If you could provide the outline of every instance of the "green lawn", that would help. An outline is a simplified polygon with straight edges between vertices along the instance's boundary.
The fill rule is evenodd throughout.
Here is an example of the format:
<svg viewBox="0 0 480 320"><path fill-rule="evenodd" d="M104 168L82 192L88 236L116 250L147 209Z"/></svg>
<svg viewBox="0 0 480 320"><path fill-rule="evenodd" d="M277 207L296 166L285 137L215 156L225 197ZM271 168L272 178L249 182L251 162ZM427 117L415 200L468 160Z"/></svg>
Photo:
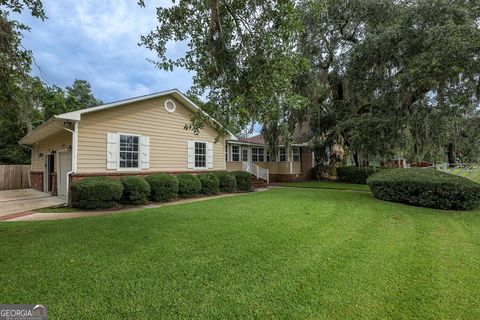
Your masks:
<svg viewBox="0 0 480 320"><path fill-rule="evenodd" d="M315 189L283 188L233 197L107 216L58 221L0 224L0 303L40 303L48 305L51 319L174 319L178 318L191 319L272 319L405 319L409 318L448 319L480 319L480 211L459 213L417 208L374 200L370 193Z"/></svg>
<svg viewBox="0 0 480 320"><path fill-rule="evenodd" d="M480 183L480 166L476 165L476 166L469 167L471 169L451 168L446 171L452 174L459 175L472 180L478 183Z"/></svg>
<svg viewBox="0 0 480 320"><path fill-rule="evenodd" d="M344 190L367 191L371 191L367 185L356 184L344 183L335 182L331 181L309 181L305 182L284 183L280 186L291 187L314 188L323 189L332 189Z"/></svg>

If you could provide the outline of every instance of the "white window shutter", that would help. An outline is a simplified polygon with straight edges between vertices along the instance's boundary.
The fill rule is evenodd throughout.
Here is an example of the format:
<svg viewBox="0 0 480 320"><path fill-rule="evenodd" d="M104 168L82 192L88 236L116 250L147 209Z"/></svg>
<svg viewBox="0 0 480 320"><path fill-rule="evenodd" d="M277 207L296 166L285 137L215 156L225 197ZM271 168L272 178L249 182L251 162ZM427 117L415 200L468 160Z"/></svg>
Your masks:
<svg viewBox="0 0 480 320"><path fill-rule="evenodd" d="M114 133L107 133L107 169L117 169L118 151L118 134Z"/></svg>
<svg viewBox="0 0 480 320"><path fill-rule="evenodd" d="M187 153L187 168L189 169L193 169L195 164L195 145L194 141L188 141L188 143L187 148L188 146Z"/></svg>
<svg viewBox="0 0 480 320"><path fill-rule="evenodd" d="M206 143L207 147L206 160L207 167L208 169L212 169L213 167L213 143L209 142Z"/></svg>
<svg viewBox="0 0 480 320"><path fill-rule="evenodd" d="M140 162L141 160L140 167L142 169L149 169L150 148L150 140L149 136L141 136L140 139L140 147L141 157Z"/></svg>

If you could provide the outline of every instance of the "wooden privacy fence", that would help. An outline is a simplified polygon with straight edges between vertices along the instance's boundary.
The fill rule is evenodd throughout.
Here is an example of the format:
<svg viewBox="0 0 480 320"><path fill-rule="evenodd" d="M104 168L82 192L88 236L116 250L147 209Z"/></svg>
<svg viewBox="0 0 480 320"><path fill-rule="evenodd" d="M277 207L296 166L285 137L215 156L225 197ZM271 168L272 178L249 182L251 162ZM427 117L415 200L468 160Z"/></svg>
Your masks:
<svg viewBox="0 0 480 320"><path fill-rule="evenodd" d="M0 165L0 190L4 190L19 189L29 188L29 169L32 167L29 165Z"/></svg>

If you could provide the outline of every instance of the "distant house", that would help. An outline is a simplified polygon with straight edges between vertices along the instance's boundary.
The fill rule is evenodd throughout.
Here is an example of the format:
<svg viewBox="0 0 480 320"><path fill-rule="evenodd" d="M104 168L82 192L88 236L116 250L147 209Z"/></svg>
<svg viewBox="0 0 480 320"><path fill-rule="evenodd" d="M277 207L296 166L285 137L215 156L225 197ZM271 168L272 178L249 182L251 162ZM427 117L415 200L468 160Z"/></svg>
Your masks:
<svg viewBox="0 0 480 320"><path fill-rule="evenodd" d="M243 170L270 181L278 181L307 179L311 168L312 157L310 149L306 144L296 143L288 149L281 145L275 161L267 156L265 145L260 136L240 140L233 133L216 140L218 134L213 126L206 125L197 136L191 131L184 129L185 124L189 122L193 113L199 112L199 108L181 92L175 89L158 93L124 100L55 116L23 137L19 143L32 146L31 184L33 188L68 198L69 185L73 181L92 176L120 177L127 175L146 175L159 172L172 174Z"/></svg>

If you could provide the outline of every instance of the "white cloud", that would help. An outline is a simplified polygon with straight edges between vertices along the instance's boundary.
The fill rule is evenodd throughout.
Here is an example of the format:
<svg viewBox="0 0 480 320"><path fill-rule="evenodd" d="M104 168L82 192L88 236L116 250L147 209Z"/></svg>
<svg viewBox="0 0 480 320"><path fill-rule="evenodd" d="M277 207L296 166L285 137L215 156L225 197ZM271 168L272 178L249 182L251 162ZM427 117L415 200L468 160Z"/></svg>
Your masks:
<svg viewBox="0 0 480 320"><path fill-rule="evenodd" d="M69 0L43 0L48 19L42 22L23 14L22 20L32 27L32 31L25 35L24 46L33 50L35 58L46 75L48 82L61 86L69 85L76 79L85 79L91 83L95 94L106 102L164 90L176 87L184 92L191 87L192 75L179 68L173 72L165 72L157 69L146 58L154 58L155 54L137 45L142 34L146 34L157 26L155 6L168 5L171 1L163 0L155 2L146 0L147 8L139 7L135 0L85 0L81 1ZM171 43L167 46L172 56L177 57L183 54L186 48L184 43Z"/></svg>

